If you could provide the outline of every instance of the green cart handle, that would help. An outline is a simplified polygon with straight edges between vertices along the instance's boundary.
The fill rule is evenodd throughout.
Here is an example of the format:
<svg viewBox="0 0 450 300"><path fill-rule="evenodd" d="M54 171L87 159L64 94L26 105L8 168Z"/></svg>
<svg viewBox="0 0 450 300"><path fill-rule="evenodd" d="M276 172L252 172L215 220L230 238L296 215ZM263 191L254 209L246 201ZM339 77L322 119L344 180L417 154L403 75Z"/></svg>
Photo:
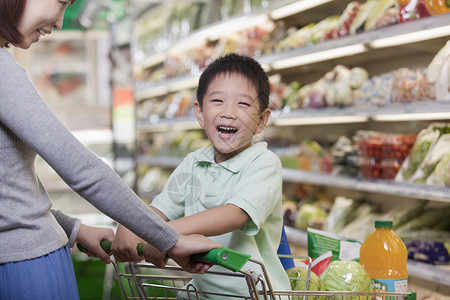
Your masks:
<svg viewBox="0 0 450 300"><path fill-rule="evenodd" d="M112 242L107 240L103 240L99 243L102 248L106 253L110 253L111 252L111 248ZM143 254L143 250L144 244L140 243L139 243L136 248L139 256L142 256ZM87 249L82 244L78 243L77 242L77 247L81 252L85 252Z"/></svg>
<svg viewBox="0 0 450 300"><path fill-rule="evenodd" d="M217 248L209 251L209 252L193 255L192 258L193 260L202 262L206 262L210 263L214 265L219 265L228 269L234 272L238 272L250 259L251 255L242 253L231 249L225 248ZM100 244L102 248L105 252L110 253L111 249L112 241L102 240ZM137 245L137 249L139 256L143 256L143 250L144 244L140 243ZM85 247L79 243L77 243L77 248L82 252L86 251Z"/></svg>
<svg viewBox="0 0 450 300"><path fill-rule="evenodd" d="M250 259L251 255L242 253L231 249L225 248L217 248L213 249L206 253L198 254L192 256L193 260L204 262L208 262L214 265L219 265L228 269L234 272L238 272Z"/></svg>

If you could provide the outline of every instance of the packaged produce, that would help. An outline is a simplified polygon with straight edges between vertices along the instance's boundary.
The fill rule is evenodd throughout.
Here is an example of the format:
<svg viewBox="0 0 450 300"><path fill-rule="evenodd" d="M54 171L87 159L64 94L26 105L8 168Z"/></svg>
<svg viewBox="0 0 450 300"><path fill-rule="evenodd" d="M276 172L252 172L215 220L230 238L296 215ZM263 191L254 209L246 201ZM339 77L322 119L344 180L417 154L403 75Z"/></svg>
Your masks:
<svg viewBox="0 0 450 300"><path fill-rule="evenodd" d="M337 233L341 236L343 236L358 240L363 240L372 232L373 226L373 222L381 216L377 213L378 209L374 204L365 202L358 206L352 213L350 217L351 221L341 230Z"/></svg>
<svg viewBox="0 0 450 300"><path fill-rule="evenodd" d="M424 240L410 242L407 246L408 252L408 258L419 261L431 264L438 265L448 265L450 261L450 256L448 250L442 242Z"/></svg>
<svg viewBox="0 0 450 300"><path fill-rule="evenodd" d="M379 0L376 5L372 8L369 15L366 20L364 25L364 29L365 31L369 31L378 28L377 25L377 21L385 15L388 10L394 7L395 7L395 0Z"/></svg>
<svg viewBox="0 0 450 300"><path fill-rule="evenodd" d="M394 72L389 72L376 76L374 76L365 80L359 89L355 90L356 93L355 98L354 105L358 107L376 107L385 105L392 102L391 96L394 79Z"/></svg>
<svg viewBox="0 0 450 300"><path fill-rule="evenodd" d="M348 35L350 27L359 11L362 5L358 1L353 1L348 4L341 15L338 22L337 27L333 28L324 36L324 40L332 39L342 37Z"/></svg>
<svg viewBox="0 0 450 300"><path fill-rule="evenodd" d="M448 0L425 0L425 5L430 14L430 15L434 16L435 15L444 14L450 12L450 4Z"/></svg>
<svg viewBox="0 0 450 300"><path fill-rule="evenodd" d="M408 201L408 205L398 205L391 209L383 215L384 220L385 219L393 220L393 229L394 231L403 225L412 220L423 212L425 208L429 202L428 200L414 200L412 199Z"/></svg>
<svg viewBox="0 0 450 300"><path fill-rule="evenodd" d="M441 101L450 101L450 41L447 41L444 47L439 50L430 63L427 68L427 78L430 83L434 85L434 91L436 96L436 100Z"/></svg>
<svg viewBox="0 0 450 300"><path fill-rule="evenodd" d="M349 29L349 34L353 35L357 33L357 31L362 30L363 30L363 26L365 22L378 2L378 0L369 0L364 3L363 3L353 21Z"/></svg>
<svg viewBox="0 0 450 300"><path fill-rule="evenodd" d="M308 244L308 254L313 260L313 262L321 256L331 251L331 257L330 261L340 260L344 260L348 261L353 260L358 261L360 253L361 241L344 237L340 235L325 231L311 228L307 228ZM316 274L320 275L318 271Z"/></svg>
<svg viewBox="0 0 450 300"><path fill-rule="evenodd" d="M372 285L376 291L399 292L406 292L408 289L408 283L407 260L408 255L406 247L403 242L392 229L393 221L383 221L377 220L375 223L375 229L364 241L360 249L360 263L368 273L372 280Z"/></svg>
<svg viewBox="0 0 450 300"><path fill-rule="evenodd" d="M399 5L399 23L403 23L408 21L429 17L430 15L425 3L428 0L410 0L406 1L397 1Z"/></svg>
<svg viewBox="0 0 450 300"><path fill-rule="evenodd" d="M392 103L403 102L410 102L427 100L431 100L435 99L435 94L434 90L432 86L429 82L427 78L427 74L425 69L420 69L400 68L394 72L394 81L392 89Z"/></svg>
<svg viewBox="0 0 450 300"><path fill-rule="evenodd" d="M336 197L332 206L329 212L324 228L327 231L336 233L340 231L347 223L352 210L355 209L356 205L354 199L348 198L341 196Z"/></svg>
<svg viewBox="0 0 450 300"><path fill-rule="evenodd" d="M396 229L397 234L401 237L405 234L413 232L417 230L434 228L433 227L444 220L448 219L450 212L450 207L432 207L434 208L429 208L425 210L421 214L417 216L413 219L401 226Z"/></svg>
<svg viewBox="0 0 450 300"><path fill-rule="evenodd" d="M409 155L405 160L399 170L395 178L396 181L410 181L414 174L417 170L428 152L436 142L439 137L440 133L437 129L432 126L427 128L420 131L413 146Z"/></svg>
<svg viewBox="0 0 450 300"><path fill-rule="evenodd" d="M450 134L441 135L431 150L427 154L418 169L413 176L412 179L414 182L427 183L433 183L435 180L438 181L444 182L445 178L445 172L444 174L444 178L439 178L438 176L431 178L428 182L428 177L433 173L438 163L440 163L444 157L448 156L450 147Z"/></svg>
<svg viewBox="0 0 450 300"><path fill-rule="evenodd" d="M357 261L341 261L333 261L321 275L320 278L322 280L325 290L330 291L340 291L363 292L371 291L371 281L368 273ZM354 299L367 299L367 297L359 297L355 296Z"/></svg>
<svg viewBox="0 0 450 300"><path fill-rule="evenodd" d="M437 185L444 186L450 186L450 153L445 153L437 164L433 172L427 179L427 184Z"/></svg>
<svg viewBox="0 0 450 300"><path fill-rule="evenodd" d="M298 229L305 230L309 227L318 227L322 228L323 224L327 218L327 214L325 210L318 205L313 203L312 204L306 203L301 205L296 215L295 223L295 227Z"/></svg>

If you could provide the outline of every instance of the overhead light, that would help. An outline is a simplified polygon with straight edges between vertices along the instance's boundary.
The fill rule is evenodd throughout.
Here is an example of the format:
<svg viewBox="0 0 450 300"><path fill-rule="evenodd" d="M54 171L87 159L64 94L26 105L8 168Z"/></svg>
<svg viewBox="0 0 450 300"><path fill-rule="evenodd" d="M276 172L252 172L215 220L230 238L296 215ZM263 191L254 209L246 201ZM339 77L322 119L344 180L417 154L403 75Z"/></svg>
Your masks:
<svg viewBox="0 0 450 300"><path fill-rule="evenodd" d="M417 42L450 35L450 25L439 27L403 34L391 37L383 38L375 40L369 43L369 46L373 48L380 48L396 46L411 43Z"/></svg>
<svg viewBox="0 0 450 300"><path fill-rule="evenodd" d="M341 116L329 116L307 117L294 117L284 118L280 117L272 120L273 124L277 126L288 126L305 125L328 124L336 124L359 123L363 123L368 121L368 117L364 116L350 115L343 115Z"/></svg>
<svg viewBox="0 0 450 300"><path fill-rule="evenodd" d="M406 121L429 120L446 120L450 119L450 112L429 112L425 113L414 113L392 114L385 114L375 115L371 117L374 121Z"/></svg>
<svg viewBox="0 0 450 300"><path fill-rule="evenodd" d="M277 20L309 9L315 7L316 7L328 2L330 2L333 0L305 0L301 1L296 1L291 4L286 5L277 9L275 9L270 13L270 17L275 20Z"/></svg>
<svg viewBox="0 0 450 300"><path fill-rule="evenodd" d="M285 69L291 67L299 66L321 61L325 61L331 59L348 56L354 55L360 53L366 52L367 51L366 47L362 44L354 44L356 45L351 45L312 53L296 56L285 59L280 60L272 63L272 67L274 70Z"/></svg>

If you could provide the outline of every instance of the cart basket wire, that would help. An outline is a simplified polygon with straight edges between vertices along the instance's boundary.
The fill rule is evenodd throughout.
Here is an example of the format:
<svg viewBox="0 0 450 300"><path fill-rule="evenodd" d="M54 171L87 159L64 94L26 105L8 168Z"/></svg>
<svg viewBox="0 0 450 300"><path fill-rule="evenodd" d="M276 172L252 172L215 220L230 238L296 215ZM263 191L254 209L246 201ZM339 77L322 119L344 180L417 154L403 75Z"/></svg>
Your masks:
<svg viewBox="0 0 450 300"><path fill-rule="evenodd" d="M303 259L308 261L308 272L306 278L290 278L291 280L306 281L300 286L305 286L305 290L285 291L273 291L265 266L262 262L252 259L250 255L241 253L227 248L218 248L205 253L193 256L193 260L207 262L224 267L233 272L206 271L211 276L217 276L217 282L221 282L225 276L235 277L245 281L248 287L248 295L240 295L225 293L217 293L205 290L200 291L190 283L192 275L171 261L163 268L157 268L152 264L144 262L134 263L124 263L112 262L117 278L126 300L131 299L245 299L251 300L256 299L323 300L416 300L416 293L412 292L360 292L338 291L308 291L311 258L302 256L278 255L284 258ZM111 242L102 240L101 245L104 250L109 253L111 249ZM252 268L247 270L242 269L247 262L252 263ZM138 244L137 249L138 253L142 255L143 244ZM81 251L86 250L82 245L76 244Z"/></svg>

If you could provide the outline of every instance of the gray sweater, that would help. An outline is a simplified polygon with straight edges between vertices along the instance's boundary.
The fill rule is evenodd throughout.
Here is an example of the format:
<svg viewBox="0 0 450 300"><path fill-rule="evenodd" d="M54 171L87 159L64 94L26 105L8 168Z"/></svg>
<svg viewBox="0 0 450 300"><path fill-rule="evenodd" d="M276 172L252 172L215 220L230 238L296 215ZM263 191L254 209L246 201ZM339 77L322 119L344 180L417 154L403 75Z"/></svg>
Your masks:
<svg viewBox="0 0 450 300"><path fill-rule="evenodd" d="M121 179L110 167L78 141L57 119L42 99L23 69L6 49L0 47L0 232L0 263L19 261L38 257L60 248L68 242L67 235L61 226L65 224L67 233L73 225L73 219L58 212L50 212L52 204L47 193L35 172L34 163L37 154L43 158L73 190L111 218L122 224L162 251L166 251L174 245L179 237L176 231L154 213Z"/></svg>

